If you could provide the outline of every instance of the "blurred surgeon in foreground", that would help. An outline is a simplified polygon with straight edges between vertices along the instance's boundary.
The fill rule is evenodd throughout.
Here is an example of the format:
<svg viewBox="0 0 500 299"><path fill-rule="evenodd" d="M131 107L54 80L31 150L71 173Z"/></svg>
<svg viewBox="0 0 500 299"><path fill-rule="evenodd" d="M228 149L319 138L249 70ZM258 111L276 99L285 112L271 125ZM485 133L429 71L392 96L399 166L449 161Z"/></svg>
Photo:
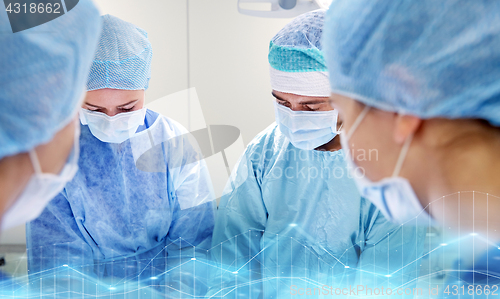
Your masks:
<svg viewBox="0 0 500 299"><path fill-rule="evenodd" d="M27 242L29 250L28 265L31 274L65 264L72 267L83 266L83 271L90 272L118 283L146 280L147 284L157 282L174 288L179 287L165 280L165 271L177 265L170 257L195 257L194 245L205 250L210 246L215 211L213 190L207 169L195 142L188 138L187 130L176 122L144 107L145 91L148 87L151 71L152 49L146 32L132 24L110 15L106 15L102 17L103 30L87 83L88 92L80 112L81 129L79 170L74 178L48 206L39 218L29 224L27 234ZM183 271L194 271L194 265L184 266Z"/></svg>
<svg viewBox="0 0 500 299"><path fill-rule="evenodd" d="M416 218L425 223L439 222L453 237L447 247L457 250L455 271L445 270L452 285L466 283L465 290L474 289L465 296L480 295L486 285L498 285L500 273L500 155L500 1L446 1L338 0L333 2L327 16L324 39L327 63L330 74L333 107L339 111L346 132L340 135L344 149L349 148L351 153L370 148L379 149L380 161L360 161L354 154L349 160L354 171L358 166L366 169L366 176L355 178L361 194L375 203L389 220L399 223ZM452 294L464 297L461 290Z"/></svg>
<svg viewBox="0 0 500 299"><path fill-rule="evenodd" d="M77 111L84 97L84 86L91 63L92 55L98 40L100 29L98 10L90 1L80 1L79 5L69 13L54 20L14 34L6 11L0 12L0 119L0 232L22 224L35 218L42 212L45 206L64 186L67 181L71 180L77 170L79 126L76 122ZM13 280L7 279L0 271L0 297L7 294L12 295L12 290L20 288ZM29 22L37 18L32 16ZM12 22L23 22L19 19Z"/></svg>
<svg viewBox="0 0 500 299"><path fill-rule="evenodd" d="M78 168L78 140L80 129L76 122L78 109L84 97L86 79L100 32L100 27L98 11L91 1L81 1L72 11L51 21L13 34L7 13L3 11L0 15L0 116L0 229L4 230L20 225L37 217L50 200L61 191L67 181L71 180Z"/></svg>
<svg viewBox="0 0 500 299"><path fill-rule="evenodd" d="M305 293L306 288L315 288L318 284L335 287L351 287L356 277L361 278L361 271L352 268L366 268L383 276L390 274L394 277L392 283L399 285L412 281L416 276L417 264L412 262L418 259L422 253L425 230L411 226L399 226L388 222L375 206L360 196L352 179L348 176L344 154L339 142L337 113L329 104L329 85L322 50L321 40L325 11L317 10L299 16L288 24L271 40L269 54L271 84L273 91L276 122L254 138L241 158L229 184L227 194L221 199L214 229L212 256L219 267L210 295L214 297L235 297L245 295L255 299L261 291L264 298L282 298ZM321 294L332 291L326 288Z"/></svg>

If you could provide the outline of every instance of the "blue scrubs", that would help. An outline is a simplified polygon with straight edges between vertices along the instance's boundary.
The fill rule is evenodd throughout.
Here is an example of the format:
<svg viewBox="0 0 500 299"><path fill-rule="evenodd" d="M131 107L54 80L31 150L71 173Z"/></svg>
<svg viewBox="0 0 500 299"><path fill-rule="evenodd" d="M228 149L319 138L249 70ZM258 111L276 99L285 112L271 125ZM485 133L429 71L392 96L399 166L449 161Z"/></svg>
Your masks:
<svg viewBox="0 0 500 299"><path fill-rule="evenodd" d="M84 273L100 277L117 278L120 283L128 281L143 281L156 276L164 277L167 273L172 274L175 270L169 271L181 262L177 258L203 257L210 246L214 222L215 207L213 191L208 171L196 143L179 124L148 109L144 123L133 137L120 144L104 143L93 136L87 126L81 126L79 170L74 178L57 197L52 200L40 217L27 225L28 268L31 276L45 270L66 265ZM189 271L195 264L187 264L181 271ZM179 278L176 283L183 284Z"/></svg>
<svg viewBox="0 0 500 299"><path fill-rule="evenodd" d="M353 285L355 281L372 285L400 285L414 280L418 274L416 262L422 255L426 228L395 225L387 221L375 206L360 196L354 182L347 171L343 151L305 151L294 147L274 123L252 141L241 158L220 202L213 236L211 253L215 263L212 288L208 295L233 297L244 296L255 299L262 292L264 298L280 298L294 295L307 294L308 288L320 288L321 294L331 298L333 287ZM386 278L391 273L391 279Z"/></svg>
<svg viewBox="0 0 500 299"><path fill-rule="evenodd" d="M18 298L24 296L26 297L27 293L26 292L26 287L21 286L14 278L7 274L6 274L2 271L0 271L0 298L12 298L16 297Z"/></svg>
<svg viewBox="0 0 500 299"><path fill-rule="evenodd" d="M445 284L441 287L438 298L444 298L448 299L457 298L495 298L500 296L500 250L498 246L492 246L478 258L474 260L473 265L464 267L462 259L456 260L454 270L450 270L446 272L448 277Z"/></svg>

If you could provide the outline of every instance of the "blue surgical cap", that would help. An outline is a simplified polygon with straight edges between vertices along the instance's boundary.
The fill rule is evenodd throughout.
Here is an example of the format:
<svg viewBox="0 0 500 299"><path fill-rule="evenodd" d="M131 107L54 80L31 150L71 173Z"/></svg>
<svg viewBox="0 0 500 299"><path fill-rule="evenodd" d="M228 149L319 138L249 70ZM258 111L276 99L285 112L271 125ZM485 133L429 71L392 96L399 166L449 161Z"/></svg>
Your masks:
<svg viewBox="0 0 500 299"><path fill-rule="evenodd" d="M128 90L136 90L147 89L151 75L152 46L147 37L147 32L130 23L120 19L111 15L104 15L102 18L103 28L98 47L91 69L87 85L88 91L106 88Z"/></svg>
<svg viewBox="0 0 500 299"><path fill-rule="evenodd" d="M327 71L326 66L322 51L321 40L325 14L326 10L316 10L296 17L274 36L270 43L268 59L270 64L274 69L287 72L298 72Z"/></svg>
<svg viewBox="0 0 500 299"><path fill-rule="evenodd" d="M500 126L500 1L442 0L395 1L391 0L335 0L327 13L324 38L324 50L330 75L331 92L351 97L367 105L389 111L411 114L425 119L441 117L450 119L465 118L485 119L495 126Z"/></svg>
<svg viewBox="0 0 500 299"><path fill-rule="evenodd" d="M268 59L270 64L270 76L272 89L277 91L307 96L329 96L330 92L326 65L322 51L321 40L326 10L317 10L300 15L295 18L274 36L270 43Z"/></svg>
<svg viewBox="0 0 500 299"><path fill-rule="evenodd" d="M66 13L52 20L32 28L13 33L6 10L0 10L0 158L28 151L40 144L50 141L54 135L71 121L81 103L90 66L101 29L98 10L90 0L80 0L76 6Z"/></svg>

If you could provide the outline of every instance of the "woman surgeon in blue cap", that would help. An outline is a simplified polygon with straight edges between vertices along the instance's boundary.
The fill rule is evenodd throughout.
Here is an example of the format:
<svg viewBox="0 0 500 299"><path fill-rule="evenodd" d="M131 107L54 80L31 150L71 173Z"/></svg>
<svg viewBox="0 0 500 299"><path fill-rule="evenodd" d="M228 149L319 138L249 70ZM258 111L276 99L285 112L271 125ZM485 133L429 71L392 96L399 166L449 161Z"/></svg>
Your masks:
<svg viewBox="0 0 500 299"><path fill-rule="evenodd" d="M324 39L327 64L330 74L331 100L344 122L345 132L341 134L341 142L351 155L350 161L353 172L360 167L366 169L366 176L354 176L361 194L378 206L387 218L398 224L416 218L422 223L442 225L444 230L453 236L444 245L458 251L454 268L446 272L450 281L449 296L484 296L486 287L499 284L500 270L500 147L500 3L496 1L446 1L338 0L333 2L327 16ZM361 161L355 158L358 150L376 148L380 154L379 161ZM465 284L465 294L459 284Z"/></svg>
<svg viewBox="0 0 500 299"><path fill-rule="evenodd" d="M5 230L24 223L37 217L46 205L64 186L67 181L71 180L77 170L79 126L75 124L77 113L85 94L84 88L93 53L98 40L100 27L98 11L91 1L82 1L71 12L52 21L18 32L13 33L6 14L0 16L0 82L0 182L0 229Z"/></svg>
<svg viewBox="0 0 500 299"><path fill-rule="evenodd" d="M80 110L81 133L80 142L80 169L75 177L49 205L38 219L28 224L27 243L29 249L28 266L31 274L65 264L73 267L87 265L89 271L101 277L108 277L148 279L164 273L167 267L173 267L174 263L164 260L174 255L194 255L193 246L204 248L210 245L214 219L214 196L208 171L196 144L186 137L188 132L178 123L144 107L145 91L148 87L151 69L152 49L146 32L132 24L110 15L102 16L103 30L87 82L87 95Z"/></svg>
<svg viewBox="0 0 500 299"><path fill-rule="evenodd" d="M99 14L97 9L91 1L83 0L68 13L53 20L25 30L13 33L16 23L9 24L7 12L0 13L0 103L1 107L0 112L0 231L4 231L36 218L43 210L49 201L62 190L67 181L72 179L78 168L79 147L78 143L80 128L76 121L79 107L84 97L84 87L100 31ZM10 280L5 279L0 271L0 297L4 295ZM12 22L22 22L23 18L17 19L12 18Z"/></svg>

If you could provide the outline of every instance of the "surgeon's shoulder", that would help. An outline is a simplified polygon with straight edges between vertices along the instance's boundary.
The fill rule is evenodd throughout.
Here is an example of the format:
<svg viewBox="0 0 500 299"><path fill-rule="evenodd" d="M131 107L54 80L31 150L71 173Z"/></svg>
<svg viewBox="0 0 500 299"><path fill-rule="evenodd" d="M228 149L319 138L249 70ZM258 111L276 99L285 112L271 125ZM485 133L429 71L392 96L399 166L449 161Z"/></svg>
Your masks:
<svg viewBox="0 0 500 299"><path fill-rule="evenodd" d="M159 129L161 128L164 132L165 134L170 135L173 137L176 136L180 136L186 134L190 133L189 132L185 127L178 122L171 118L158 113L152 110L148 109L146 118L150 115L156 115L154 125Z"/></svg>
<svg viewBox="0 0 500 299"><path fill-rule="evenodd" d="M169 117L160 114L154 125L151 132L154 140L156 141L161 140L169 153L170 158L178 157L180 160L180 156L189 159L195 159L189 161L199 161L207 149L207 145L199 143L204 140L197 138L197 134L193 134L186 129L182 124Z"/></svg>
<svg viewBox="0 0 500 299"><path fill-rule="evenodd" d="M287 139L284 136L279 129L276 123L273 123L264 130L255 136L254 138L248 145L245 152L247 156L255 153L259 153L259 157L263 157L261 154L265 153L265 156L275 156L277 152L285 150L288 145Z"/></svg>

